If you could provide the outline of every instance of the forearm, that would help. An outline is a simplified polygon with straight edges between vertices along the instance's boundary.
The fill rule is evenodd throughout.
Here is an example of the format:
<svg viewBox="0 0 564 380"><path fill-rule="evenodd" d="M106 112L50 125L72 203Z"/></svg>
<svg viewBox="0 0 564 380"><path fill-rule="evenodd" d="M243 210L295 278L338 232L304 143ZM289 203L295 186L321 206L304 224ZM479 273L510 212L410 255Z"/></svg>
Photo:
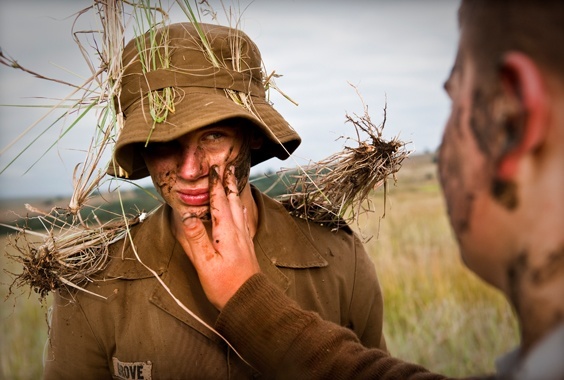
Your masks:
<svg viewBox="0 0 564 380"><path fill-rule="evenodd" d="M219 317L216 326L219 332L233 344L240 354L262 373L282 378L306 379L325 378L341 379L370 377L384 379L400 378L405 379L443 379L443 376L430 373L422 367L404 362L391 357L382 350L365 348L359 342L355 334L345 328L323 320L315 313L302 310L279 290L262 274L257 274L249 279L226 305Z"/></svg>

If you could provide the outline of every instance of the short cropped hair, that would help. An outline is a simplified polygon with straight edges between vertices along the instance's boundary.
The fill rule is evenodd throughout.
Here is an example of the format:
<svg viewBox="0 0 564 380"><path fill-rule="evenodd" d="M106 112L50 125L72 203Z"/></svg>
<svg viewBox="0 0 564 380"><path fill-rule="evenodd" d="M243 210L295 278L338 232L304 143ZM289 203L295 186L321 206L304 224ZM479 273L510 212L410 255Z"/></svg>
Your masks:
<svg viewBox="0 0 564 380"><path fill-rule="evenodd" d="M523 133L523 123L519 117L507 116L506 110L512 108L504 106L506 98L500 96L502 88L499 75L500 65L505 54L511 51L518 51L530 57L542 71L547 72L551 80L557 80L561 86L564 82L564 50L562 46L564 39L564 0L462 0L458 15L461 34L459 52L464 60L469 59L473 63L476 76L472 93L471 128L479 148L489 158L490 172L494 173L495 162L518 143ZM492 194L508 207L514 207L517 203L515 188L509 183L500 181L492 177Z"/></svg>
<svg viewBox="0 0 564 380"><path fill-rule="evenodd" d="M459 25L463 29L464 39L462 43L467 52L471 54L477 70L481 74L483 81L488 81L496 74L497 66L504 53L510 51L518 51L522 52L531 58L543 69L548 71L564 82L564 50L562 46L564 39L564 0L463 0L459 12Z"/></svg>

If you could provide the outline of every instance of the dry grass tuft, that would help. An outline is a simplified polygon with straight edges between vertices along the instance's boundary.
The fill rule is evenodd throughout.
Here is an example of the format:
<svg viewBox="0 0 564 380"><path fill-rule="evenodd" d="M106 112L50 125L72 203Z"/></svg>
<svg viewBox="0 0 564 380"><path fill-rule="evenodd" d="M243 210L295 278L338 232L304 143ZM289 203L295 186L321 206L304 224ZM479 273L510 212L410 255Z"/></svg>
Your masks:
<svg viewBox="0 0 564 380"><path fill-rule="evenodd" d="M119 97L123 72L122 53L128 27L139 28L139 33L144 32L144 25L160 25L168 17L161 7L155 7L146 1L116 1L94 0L91 5L75 14L76 19L72 29L72 35L91 73L90 77L81 84L76 85L43 76L22 66L15 60L0 53L0 64L23 71L40 79L52 81L72 87L74 91L49 109L48 113L57 112L62 113L55 123L72 120L58 139L63 138L68 131L78 125L85 115L95 113L97 120L84 161L76 165L73 175L73 192L67 208L50 210L49 214L28 206L29 211L39 215L32 218L41 220L45 232L31 231L28 227L6 226L17 231L7 243L19 253L7 257L21 264L23 268L21 273L16 274L10 289L28 285L43 298L50 292L64 285L85 290L81 287L91 281L91 276L103 269L107 261L108 245L125 236L130 226L139 222L139 216L113 215L114 221L103 223L99 222L95 215L92 222L82 220L82 213L87 208L89 199L104 181L107 164L103 162L105 150L111 149L123 126L123 119L119 105L115 107L114 98ZM74 30L79 18L85 14L94 12L98 16L100 27L89 30ZM20 138L42 122L42 118L25 130L14 142L3 150L8 149ZM114 171L120 173L121 169L112 163ZM16 158L21 156L29 147L28 145Z"/></svg>
<svg viewBox="0 0 564 380"><path fill-rule="evenodd" d="M400 170L403 160L411 153L405 149L405 143L396 138L386 141L383 137L383 131L386 120L386 107L384 107L384 118L382 124L378 126L372 123L366 107L363 102L364 110L364 115L360 117L355 114L351 116L346 114L346 121L354 126L356 134L356 147L345 146L343 150L304 168L295 176L295 180L290 186L287 194L278 198L293 215L335 228L354 222L363 213L372 211L369 199L371 192L383 185L386 191L387 181L391 176L396 181L395 174ZM361 135L368 135L365 139L361 140Z"/></svg>
<svg viewBox="0 0 564 380"><path fill-rule="evenodd" d="M16 229L17 233L9 236L6 245L12 248L15 253L6 252L7 258L21 265L22 272L18 273L7 272L13 277L8 296L13 295L13 289L28 287L39 295L42 300L51 292L66 285L93 294L82 287L92 281L91 276L104 269L108 261L108 246L114 242L124 237L130 227L142 221L144 214L127 219L120 216L109 222L90 225L84 221L76 222L76 216L71 216L67 211L61 214L60 210L54 209L49 213L45 213L26 204L29 211L40 215L33 217L40 220L45 228L45 232L32 231L25 227L4 226ZM71 221L66 220L70 216Z"/></svg>

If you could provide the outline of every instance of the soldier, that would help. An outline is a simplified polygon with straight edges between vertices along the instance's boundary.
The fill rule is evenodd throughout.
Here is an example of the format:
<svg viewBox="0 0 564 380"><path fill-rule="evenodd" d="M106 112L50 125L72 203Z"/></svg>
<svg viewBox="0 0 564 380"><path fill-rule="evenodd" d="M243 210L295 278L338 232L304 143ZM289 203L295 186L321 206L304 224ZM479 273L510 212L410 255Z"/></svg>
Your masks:
<svg viewBox="0 0 564 380"><path fill-rule="evenodd" d="M300 144L299 136L265 98L265 77L258 48L242 31L217 25L180 23L152 32L126 45L123 56L124 70L120 99L115 108L123 112L125 124L116 144L111 174L137 179L150 175L165 204L143 222L133 227L126 238L109 246L111 263L86 289L108 300L83 292L61 291L56 292L44 375L48 379L141 379L232 379L257 377L257 372L234 354L222 340L197 319L213 326L219 313L206 297L189 256L204 254L187 245L182 221L195 219L202 220L202 228L215 231L218 221L214 220L215 201L209 189L231 177L238 184L231 189L245 211L246 242L252 246L261 272L304 309L314 311L324 318L352 330L365 346L386 349L382 328L382 297L374 266L355 234L347 227L333 233L329 228L292 217L283 206L251 186L248 180L251 166L273 157L286 159ZM174 99L166 120L156 123L151 105L161 98L166 105L166 93ZM148 73L146 65L150 57L166 57L167 51L170 55ZM218 235L215 243L220 247L231 245L230 236ZM146 49L162 37L164 43L153 56ZM189 314L182 306L194 312L197 318ZM225 282L227 276L215 280Z"/></svg>

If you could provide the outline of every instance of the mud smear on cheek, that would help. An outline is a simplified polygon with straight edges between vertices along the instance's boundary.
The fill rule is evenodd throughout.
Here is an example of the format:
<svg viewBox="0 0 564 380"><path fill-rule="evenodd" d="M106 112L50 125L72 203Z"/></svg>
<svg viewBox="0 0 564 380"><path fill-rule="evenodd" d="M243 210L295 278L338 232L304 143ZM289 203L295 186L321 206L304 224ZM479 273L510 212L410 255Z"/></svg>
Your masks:
<svg viewBox="0 0 564 380"><path fill-rule="evenodd" d="M246 185L249 179L250 174L251 162L250 136L245 136L238 155L227 166L234 166L235 172L234 174L237 180L237 189L240 194ZM226 159L226 162L232 154L234 150L233 146L229 148L229 153Z"/></svg>
<svg viewBox="0 0 564 380"><path fill-rule="evenodd" d="M499 158L506 149L512 149L506 145L512 144L516 137L512 127L513 123L502 114L504 108L497 107L497 114L494 114L494 96L484 94L484 92L479 90L475 90L472 97L473 101L473 105L470 122L470 129L479 149L486 157L491 165L498 165ZM506 181L502 181L493 177L490 189L491 195L495 199L503 206L509 210L512 210L518 207L517 187L514 182Z"/></svg>
<svg viewBox="0 0 564 380"><path fill-rule="evenodd" d="M197 147L197 152L198 156L202 158L205 157L205 149L200 146ZM199 162L199 172L202 173L204 172L204 159L200 159Z"/></svg>
<svg viewBox="0 0 564 380"><path fill-rule="evenodd" d="M158 176L155 184L160 190L161 195L164 197L170 195L174 186L177 181L177 178L175 173L171 171L167 171L167 172Z"/></svg>

